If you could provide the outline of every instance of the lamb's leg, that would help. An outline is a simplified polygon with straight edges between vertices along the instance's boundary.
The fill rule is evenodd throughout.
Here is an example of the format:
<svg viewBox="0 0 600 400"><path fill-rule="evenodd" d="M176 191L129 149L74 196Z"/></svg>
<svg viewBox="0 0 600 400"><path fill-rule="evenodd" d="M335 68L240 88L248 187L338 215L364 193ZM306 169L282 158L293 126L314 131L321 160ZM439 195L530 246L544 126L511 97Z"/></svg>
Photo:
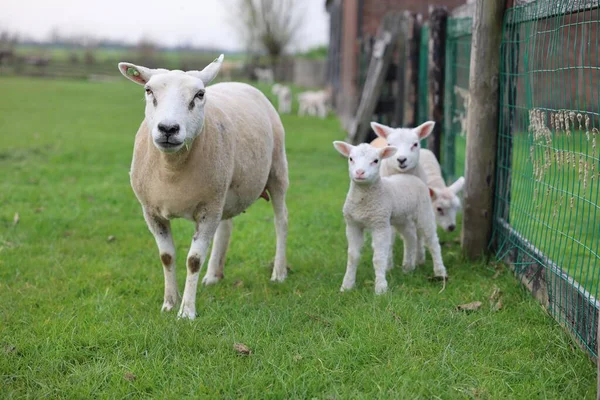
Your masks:
<svg viewBox="0 0 600 400"><path fill-rule="evenodd" d="M364 234L362 229L358 226L346 221L346 233L348 244L348 252L346 272L343 281L341 288L342 292L352 289L355 285L356 273L357 268L360 258L362 246L364 242Z"/></svg>
<svg viewBox="0 0 600 400"><path fill-rule="evenodd" d="M436 277L447 278L447 273L443 261L442 257L441 248L437 234L435 224L433 229L429 229L424 235L425 243L432 257L434 269L434 276Z"/></svg>
<svg viewBox="0 0 600 400"><path fill-rule="evenodd" d="M388 285L386 279L386 272L388 269L387 265L389 257L390 244L392 236L392 230L390 226L380 229L374 230L372 234L373 260L373 264L375 272L375 293L379 295L384 293L387 291Z"/></svg>
<svg viewBox="0 0 600 400"><path fill-rule="evenodd" d="M144 216L148 227L155 239L163 267L165 284L164 295L164 300L161 311L171 311L175 306L179 300L179 295L177 287L175 268L175 248L171 232L170 221L159 216L150 214L144 209Z"/></svg>
<svg viewBox="0 0 600 400"><path fill-rule="evenodd" d="M224 277L223 272L226 254L228 248L232 230L233 228L233 223L231 219L221 221L214 236L211 254L208 265L207 272L202 281L203 285L210 285L216 283Z"/></svg>
<svg viewBox="0 0 600 400"><path fill-rule="evenodd" d="M387 270L389 270L393 269L394 265L393 249L395 240L397 234L396 229L392 227L390 244L389 249L388 259Z"/></svg>
<svg viewBox="0 0 600 400"><path fill-rule="evenodd" d="M417 250L418 252L416 258L416 265L422 265L426 262L425 246L422 234L418 234L417 237Z"/></svg>
<svg viewBox="0 0 600 400"><path fill-rule="evenodd" d="M178 315L181 318L194 319L196 315L196 311L195 303L199 274L206 257L211 240L214 236L220 221L220 217L204 215L196 220L203 221L198 223L187 258L187 271L185 287L183 297Z"/></svg>
<svg viewBox="0 0 600 400"><path fill-rule="evenodd" d="M413 224L407 224L397 228L400 232L402 236L404 244L403 267L403 272L410 272L414 270L416 265L417 241L417 233L415 228Z"/></svg>

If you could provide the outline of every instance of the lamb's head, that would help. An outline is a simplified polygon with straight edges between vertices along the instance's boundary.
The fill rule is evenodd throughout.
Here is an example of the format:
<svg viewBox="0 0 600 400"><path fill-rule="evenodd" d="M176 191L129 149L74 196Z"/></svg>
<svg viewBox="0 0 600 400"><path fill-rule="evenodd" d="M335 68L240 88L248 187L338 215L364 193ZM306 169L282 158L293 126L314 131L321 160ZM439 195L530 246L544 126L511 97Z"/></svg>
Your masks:
<svg viewBox="0 0 600 400"><path fill-rule="evenodd" d="M374 183L380 179L380 172L381 160L393 156L397 150L394 146L388 146L384 148L376 148L367 144L362 144L355 146L349 144L342 141L334 141L333 144L336 150L349 159L349 173L351 180L358 184L370 184Z"/></svg>
<svg viewBox="0 0 600 400"><path fill-rule="evenodd" d="M157 69L152 69L128 63L119 63L119 70L125 77L134 82L144 86L146 94L145 120L150 132L155 146L161 151L167 153L177 152L185 146L190 146L192 142L201 132L204 122L204 108L206 101L205 86L215 78L221 66L223 59L223 54L201 71L188 71Z"/></svg>
<svg viewBox="0 0 600 400"><path fill-rule="evenodd" d="M418 165L420 154L420 140L424 139L430 135L436 122L428 121L415 128L392 128L375 122L371 122L371 127L378 136L386 140L388 144L397 148L397 152L393 161L388 161L394 168L397 172L402 173L410 172Z"/></svg>
<svg viewBox="0 0 600 400"><path fill-rule="evenodd" d="M437 224L446 231L450 232L455 230L456 226L456 216L461 207L461 201L457 194L461 191L464 185L464 178L461 177L446 189L439 189L429 188L433 193L432 202Z"/></svg>

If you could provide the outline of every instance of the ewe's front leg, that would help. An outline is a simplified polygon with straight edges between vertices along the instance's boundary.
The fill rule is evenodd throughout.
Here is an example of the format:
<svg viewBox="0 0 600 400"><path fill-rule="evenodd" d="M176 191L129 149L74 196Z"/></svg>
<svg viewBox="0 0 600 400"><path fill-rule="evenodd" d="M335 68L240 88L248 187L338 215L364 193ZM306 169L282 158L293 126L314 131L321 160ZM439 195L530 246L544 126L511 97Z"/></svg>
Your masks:
<svg viewBox="0 0 600 400"><path fill-rule="evenodd" d="M144 216L148 227L155 239L158 248L161 261L163 268L165 284L163 305L161 311L171 311L175 306L179 300L179 296L177 288L175 265L175 248L172 237L170 225L170 221L159 216L151 214L144 209Z"/></svg>
<svg viewBox="0 0 600 400"><path fill-rule="evenodd" d="M355 285L356 273L357 268L360 258L362 246L364 242L364 234L362 228L347 222L346 227L346 233L348 244L348 254L346 271L341 288L342 292L352 289Z"/></svg>
<svg viewBox="0 0 600 400"><path fill-rule="evenodd" d="M387 226L373 231L372 234L373 260L373 264L375 272L375 293L379 295L385 293L387 290L388 286L386 278L386 273L388 269L389 252L391 247L392 231L391 227Z"/></svg>
<svg viewBox="0 0 600 400"><path fill-rule="evenodd" d="M178 316L181 318L194 319L196 315L195 306L196 295L199 275L202 266L206 258L210 243L216 231L220 221L220 217L210 216L204 216L198 224L192 242L187 258L187 271L185 287L182 301Z"/></svg>
<svg viewBox="0 0 600 400"><path fill-rule="evenodd" d="M216 283L224 277L223 271L224 267L226 253L228 248L233 227L233 223L231 219L221 221L214 237L212 250L208 265L207 272L202 281L203 285L210 285Z"/></svg>

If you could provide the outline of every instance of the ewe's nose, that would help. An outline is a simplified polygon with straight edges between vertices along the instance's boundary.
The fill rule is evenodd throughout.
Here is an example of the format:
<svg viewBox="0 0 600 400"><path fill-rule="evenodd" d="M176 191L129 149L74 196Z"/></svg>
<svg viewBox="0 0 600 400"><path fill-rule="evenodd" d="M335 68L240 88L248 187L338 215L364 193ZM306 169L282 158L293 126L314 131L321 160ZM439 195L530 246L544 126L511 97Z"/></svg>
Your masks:
<svg viewBox="0 0 600 400"><path fill-rule="evenodd" d="M456 227L454 226L456 225L452 225L448 226L448 231L450 232L454 231Z"/></svg>
<svg viewBox="0 0 600 400"><path fill-rule="evenodd" d="M176 123L168 124L170 123L159 123L158 126L159 131L164 134L167 138L178 133L180 129L180 125Z"/></svg>

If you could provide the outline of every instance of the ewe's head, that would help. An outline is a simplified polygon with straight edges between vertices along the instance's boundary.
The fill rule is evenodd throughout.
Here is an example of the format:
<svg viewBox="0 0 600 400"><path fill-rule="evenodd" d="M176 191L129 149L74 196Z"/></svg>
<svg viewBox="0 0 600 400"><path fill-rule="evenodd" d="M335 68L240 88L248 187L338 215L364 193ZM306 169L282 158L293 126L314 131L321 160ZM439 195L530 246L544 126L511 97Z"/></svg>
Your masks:
<svg viewBox="0 0 600 400"><path fill-rule="evenodd" d="M157 69L151 69L128 63L119 63L119 70L125 77L134 82L144 86L146 94L145 122L150 129L154 145L161 151L167 153L177 152L185 145L189 145L200 132L204 124L205 86L215 78L221 66L223 59L223 54L201 71L188 71Z"/></svg>
<svg viewBox="0 0 600 400"><path fill-rule="evenodd" d="M432 201L437 224L446 231L450 232L455 230L456 226L456 215L462 206L459 198L457 195L462 189L464 185L464 178L461 177L446 189L429 189L433 192Z"/></svg>
<svg viewBox="0 0 600 400"><path fill-rule="evenodd" d="M397 149L391 145L381 149L365 144L361 144L357 146L353 146L347 143L340 141L334 141L333 144L336 150L349 159L349 173L351 180L358 184L371 184L380 179L379 169L380 171L381 160L393 156Z"/></svg>
<svg viewBox="0 0 600 400"><path fill-rule="evenodd" d="M435 124L433 121L428 121L415 128L392 128L375 122L371 122L371 127L378 136L386 140L388 144L397 148L397 152L392 163L391 163L398 172L403 173L408 172L417 167L419 160L420 148L420 141L430 135Z"/></svg>

